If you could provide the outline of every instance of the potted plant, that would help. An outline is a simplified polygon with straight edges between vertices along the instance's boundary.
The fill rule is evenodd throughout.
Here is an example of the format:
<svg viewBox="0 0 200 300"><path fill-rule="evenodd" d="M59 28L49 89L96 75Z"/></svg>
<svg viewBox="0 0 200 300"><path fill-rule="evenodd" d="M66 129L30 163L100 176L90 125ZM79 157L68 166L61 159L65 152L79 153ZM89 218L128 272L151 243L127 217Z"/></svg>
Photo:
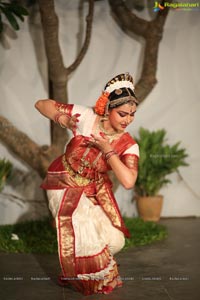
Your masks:
<svg viewBox="0 0 200 300"><path fill-rule="evenodd" d="M159 221L163 203L163 196L159 194L160 189L167 184L171 182L166 176L178 170L179 166L187 166L185 159L188 156L185 149L180 148L180 141L171 146L166 143L166 131L162 129L155 131L150 132L149 130L140 127L139 132L139 136L136 140L140 148L140 154L138 176L135 186L136 197L137 205L138 212L141 218L146 221Z"/></svg>

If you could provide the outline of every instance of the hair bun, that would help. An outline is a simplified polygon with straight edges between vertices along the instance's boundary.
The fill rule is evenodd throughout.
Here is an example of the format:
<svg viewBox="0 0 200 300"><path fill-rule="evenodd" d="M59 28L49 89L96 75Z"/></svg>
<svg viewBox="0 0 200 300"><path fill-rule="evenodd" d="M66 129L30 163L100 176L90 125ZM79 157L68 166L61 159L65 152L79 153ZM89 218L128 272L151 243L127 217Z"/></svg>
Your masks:
<svg viewBox="0 0 200 300"><path fill-rule="evenodd" d="M107 92L111 93L112 92L115 90L120 90L122 88L129 88L133 90L134 92L133 77L127 72L125 73L123 73L116 76L110 80L109 80L105 86L104 91Z"/></svg>

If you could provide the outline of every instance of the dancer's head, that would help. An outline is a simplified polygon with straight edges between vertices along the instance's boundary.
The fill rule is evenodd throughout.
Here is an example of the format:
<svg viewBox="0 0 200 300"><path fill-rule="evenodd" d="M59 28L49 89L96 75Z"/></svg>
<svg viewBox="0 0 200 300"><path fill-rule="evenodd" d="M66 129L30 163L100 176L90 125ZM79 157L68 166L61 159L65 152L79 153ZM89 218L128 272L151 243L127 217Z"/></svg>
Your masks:
<svg viewBox="0 0 200 300"><path fill-rule="evenodd" d="M104 117L105 120L106 116L116 128L117 126L119 131L121 125L123 129L124 128L133 121L135 110L136 112L136 106L138 105L138 101L134 92L134 87L133 80L132 76L128 73L124 73L118 75L114 77L106 83L105 87L102 94L97 101L94 109L96 113Z"/></svg>

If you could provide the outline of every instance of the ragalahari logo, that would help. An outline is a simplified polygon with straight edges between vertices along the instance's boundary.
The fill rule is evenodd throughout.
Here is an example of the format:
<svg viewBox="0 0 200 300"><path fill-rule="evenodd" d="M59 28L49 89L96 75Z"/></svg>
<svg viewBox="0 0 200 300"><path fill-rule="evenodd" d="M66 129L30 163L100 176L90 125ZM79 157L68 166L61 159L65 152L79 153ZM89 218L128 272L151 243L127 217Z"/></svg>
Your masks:
<svg viewBox="0 0 200 300"><path fill-rule="evenodd" d="M154 3L154 7L153 8L154 12L157 12L165 9L166 8L171 8L177 10L183 10L187 11L196 10L196 11L200 9L200 3L198 2L171 2L173 3L166 2L162 2L162 4L158 3L160 2L155 1Z"/></svg>
<svg viewBox="0 0 200 300"><path fill-rule="evenodd" d="M160 4L159 2L155 2L154 7L154 12L156 12L164 9L165 7Z"/></svg>

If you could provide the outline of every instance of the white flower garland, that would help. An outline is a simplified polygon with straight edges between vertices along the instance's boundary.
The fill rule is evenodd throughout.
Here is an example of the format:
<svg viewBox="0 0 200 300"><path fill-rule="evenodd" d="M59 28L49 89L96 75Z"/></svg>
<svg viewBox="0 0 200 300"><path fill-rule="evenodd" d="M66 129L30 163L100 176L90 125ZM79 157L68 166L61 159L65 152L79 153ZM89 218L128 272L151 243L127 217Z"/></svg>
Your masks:
<svg viewBox="0 0 200 300"><path fill-rule="evenodd" d="M128 81L118 81L114 83L109 85L110 86L107 86L105 90L103 91L108 92L110 93L116 89L125 88L123 87L128 88L129 88L133 90L134 92L134 86L132 82Z"/></svg>

